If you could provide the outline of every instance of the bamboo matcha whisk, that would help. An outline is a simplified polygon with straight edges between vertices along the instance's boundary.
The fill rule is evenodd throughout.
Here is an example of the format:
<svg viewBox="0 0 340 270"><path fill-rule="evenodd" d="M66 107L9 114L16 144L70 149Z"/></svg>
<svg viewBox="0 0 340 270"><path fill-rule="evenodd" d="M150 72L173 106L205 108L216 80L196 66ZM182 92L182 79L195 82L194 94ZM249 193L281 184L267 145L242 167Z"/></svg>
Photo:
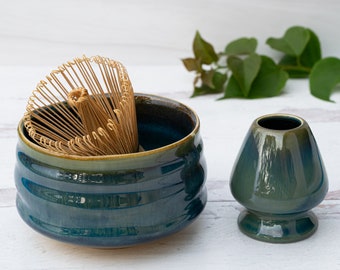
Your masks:
<svg viewBox="0 0 340 270"><path fill-rule="evenodd" d="M29 135L36 143L45 148L61 154L88 156L101 155L124 154L138 151L138 140L137 123L133 89L126 70L121 63L98 56L89 58L85 56L64 64L47 76L45 81L40 81L29 99L24 118L24 125Z"/></svg>

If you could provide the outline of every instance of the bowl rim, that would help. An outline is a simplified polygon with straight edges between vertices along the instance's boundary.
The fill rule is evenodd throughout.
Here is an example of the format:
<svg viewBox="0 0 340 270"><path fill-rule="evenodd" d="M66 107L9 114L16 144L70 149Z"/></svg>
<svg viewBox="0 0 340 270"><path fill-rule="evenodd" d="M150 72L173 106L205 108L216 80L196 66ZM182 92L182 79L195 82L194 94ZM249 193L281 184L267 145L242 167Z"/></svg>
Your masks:
<svg viewBox="0 0 340 270"><path fill-rule="evenodd" d="M139 158L152 155L161 153L175 148L181 145L195 137L198 132L200 128L200 120L196 112L190 107L176 100L158 95L152 94L142 93L134 93L135 97L147 97L153 100L158 100L162 102L167 102L173 104L177 106L183 107L190 112L193 116L196 122L194 127L191 132L179 140L167 145L157 148L140 152L124 154L112 155L85 156L65 154L58 153L40 146L31 141L24 135L23 130L24 132L23 117L19 122L17 129L18 136L25 145L32 150L42 154L57 158L61 158L71 160L85 161L106 160L119 160L124 159Z"/></svg>
<svg viewBox="0 0 340 270"><path fill-rule="evenodd" d="M271 114L266 114L259 117L254 120L254 125L258 128L265 130L269 130L274 133L285 133L293 131L300 129L305 126L306 126L307 122L301 117L294 114L286 113L269 113ZM297 122L299 122L299 124L291 128L286 128L278 129L266 127L260 124L261 121L265 120L269 120L271 119L286 119L293 120Z"/></svg>

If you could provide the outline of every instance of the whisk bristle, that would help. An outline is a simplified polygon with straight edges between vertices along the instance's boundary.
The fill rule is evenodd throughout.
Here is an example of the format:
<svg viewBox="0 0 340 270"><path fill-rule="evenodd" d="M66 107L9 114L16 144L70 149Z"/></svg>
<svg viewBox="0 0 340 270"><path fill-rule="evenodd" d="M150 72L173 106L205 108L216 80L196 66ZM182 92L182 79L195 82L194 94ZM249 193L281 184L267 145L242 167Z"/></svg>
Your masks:
<svg viewBox="0 0 340 270"><path fill-rule="evenodd" d="M24 118L24 124L29 135L36 143L45 148L62 154L81 155L101 155L124 154L138 151L138 143L137 120L136 116L133 89L126 70L121 63L98 56L88 58L77 58L63 65L46 77L47 81L40 81L29 100Z"/></svg>

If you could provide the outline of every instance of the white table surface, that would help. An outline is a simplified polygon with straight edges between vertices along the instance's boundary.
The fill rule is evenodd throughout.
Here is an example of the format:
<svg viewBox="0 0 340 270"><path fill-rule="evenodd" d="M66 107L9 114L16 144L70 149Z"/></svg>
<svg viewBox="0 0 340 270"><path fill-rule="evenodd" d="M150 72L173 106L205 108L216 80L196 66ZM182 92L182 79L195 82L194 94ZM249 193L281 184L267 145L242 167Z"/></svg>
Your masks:
<svg viewBox="0 0 340 270"><path fill-rule="evenodd" d="M271 1L261 0L247 1L215 0L207 1L203 0L141 1L133 0L121 1L61 0L57 2L40 0L24 1L17 0L5 1L0 0L0 73L1 91L0 122L0 169L1 173L0 190L0 269L216 269L340 269L340 180L339 176L340 152L340 91L333 94L334 103L319 100L309 95L308 80L289 80L281 96L267 99L247 100L236 99L217 101L218 95L191 98L193 74L186 72L179 59L190 55L192 38L197 28L220 49L231 39L243 36L255 36L261 39L260 49L268 52L263 44L266 37L278 35L293 24L309 26L318 33L323 42L324 55L340 56L340 38L338 38L340 2L335 0ZM150 243L130 248L107 250L94 249L66 244L50 239L35 232L20 219L15 206L15 188L13 174L15 164L16 126L24 112L28 97L40 79L61 63L84 53L91 55L98 54L122 61L127 68L136 92L152 93L181 101L195 110L201 119L201 132L205 146L204 153L207 159L208 173L206 184L208 189L208 202L206 208L194 223L175 235ZM229 178L233 164L244 137L252 121L260 115L285 111L301 116L308 122L318 143L328 174L330 188L326 199L314 210L319 220L319 227L316 233L307 240L290 244L271 244L255 241L243 235L237 228L236 219L242 207L233 198L229 189Z"/></svg>
<svg viewBox="0 0 340 270"><path fill-rule="evenodd" d="M307 80L290 81L281 96L268 99L254 100L232 100L216 101L217 96L209 96L190 98L191 90L191 77L180 66L129 66L129 72L136 92L153 93L180 101L188 105L198 113L201 121L201 128L208 168L207 184L208 190L208 202L204 211L194 223L175 235L150 243L134 247L114 250L101 250L75 246L58 242L41 235L29 228L18 216L15 205L15 189L13 179L13 171L15 163L16 125L23 113L30 89L38 79L37 74L41 74L47 67L0 68L0 80L7 88L2 97L0 128L1 167L2 177L0 184L0 239L3 246L0 256L1 269L123 269L200 269L274 269L340 269L340 183L339 177L340 135L340 93L333 94L334 103L324 102L309 95ZM284 112L297 114L302 117L309 123L317 141L325 163L330 183L330 191L325 201L314 210L320 220L318 231L310 238L301 242L290 244L271 244L255 241L241 234L237 228L236 219L242 207L233 199L229 189L229 177L233 163L246 132L254 119L262 114ZM15 80L18 72L22 74L20 80Z"/></svg>

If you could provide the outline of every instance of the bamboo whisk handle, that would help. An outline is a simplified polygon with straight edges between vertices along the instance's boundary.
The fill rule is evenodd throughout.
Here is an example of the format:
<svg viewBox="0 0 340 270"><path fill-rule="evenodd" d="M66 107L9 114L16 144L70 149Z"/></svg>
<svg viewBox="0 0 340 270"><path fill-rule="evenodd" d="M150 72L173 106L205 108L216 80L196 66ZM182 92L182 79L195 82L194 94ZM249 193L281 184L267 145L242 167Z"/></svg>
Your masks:
<svg viewBox="0 0 340 270"><path fill-rule="evenodd" d="M77 108L79 103L81 103L85 101L88 101L89 95L87 90L83 88L76 88L78 89L73 89L73 90L69 92L68 97L68 101L67 101L70 106L75 107Z"/></svg>

